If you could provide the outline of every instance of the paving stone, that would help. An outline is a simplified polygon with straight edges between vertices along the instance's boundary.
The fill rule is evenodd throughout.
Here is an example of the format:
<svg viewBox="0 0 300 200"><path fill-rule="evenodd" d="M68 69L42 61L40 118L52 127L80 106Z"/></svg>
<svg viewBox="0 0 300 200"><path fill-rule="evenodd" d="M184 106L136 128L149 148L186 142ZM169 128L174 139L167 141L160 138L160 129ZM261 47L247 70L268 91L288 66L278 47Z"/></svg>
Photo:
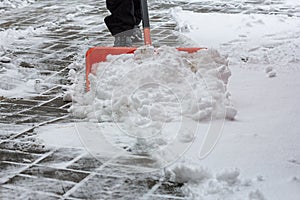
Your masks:
<svg viewBox="0 0 300 200"><path fill-rule="evenodd" d="M138 167L133 165L127 166L129 165L121 165L108 163L104 163L106 164L100 167L102 168L97 169L96 172L100 174L108 174L117 176L121 174L134 175L142 174L145 173L149 173L153 172L155 175L159 175L159 171L155 169L151 168L142 167Z"/></svg>
<svg viewBox="0 0 300 200"><path fill-rule="evenodd" d="M7 115L4 115L0 116L0 123L6 124L12 122L14 122L16 124L22 124L26 122L29 123L34 123L38 121L37 119L32 119L39 116L32 116L20 114L15 114L11 113Z"/></svg>
<svg viewBox="0 0 300 200"><path fill-rule="evenodd" d="M23 142L19 140L12 140L1 143L0 144L0 149L4 149L9 150L22 152L29 153L38 154L42 154L50 151L50 149L45 147L44 145L40 144L40 142L28 141L30 140L26 141Z"/></svg>
<svg viewBox="0 0 300 200"><path fill-rule="evenodd" d="M55 115L55 117L51 116L46 116L34 114L36 115L17 114L19 115L14 115L5 117L5 119L1 121L7 122L6 123L13 120L15 124L39 124L41 122L45 122L50 121L57 118Z"/></svg>
<svg viewBox="0 0 300 200"><path fill-rule="evenodd" d="M39 102L35 101L20 99L6 99L1 102L2 103L8 103L14 105L22 105L33 106L39 104Z"/></svg>
<svg viewBox="0 0 300 200"><path fill-rule="evenodd" d="M51 193L59 195L63 195L63 194L74 186L74 183L63 181L62 181L40 177L36 177L32 176L33 177L18 175L10 179L6 184L7 186L14 187L20 187L31 191L44 192Z"/></svg>
<svg viewBox="0 0 300 200"><path fill-rule="evenodd" d="M119 164L124 165L130 167L130 166L134 167L149 168L155 169L160 167L160 163L157 160L146 155L144 156L140 156L133 155L129 156L121 156L111 162L114 164Z"/></svg>
<svg viewBox="0 0 300 200"><path fill-rule="evenodd" d="M46 101L48 102L50 100L56 98L56 96L44 95L46 96L43 95L38 96L32 97L29 99L41 102Z"/></svg>
<svg viewBox="0 0 300 200"><path fill-rule="evenodd" d="M34 166L22 172L22 174L32 175L38 177L42 177L56 179L64 181L69 181L77 183L79 182L87 176L89 175L88 173L78 172L62 169L52 168L44 166Z"/></svg>
<svg viewBox="0 0 300 200"><path fill-rule="evenodd" d="M31 127L30 125L23 125L7 124L1 124L0 122L0 128L1 132L0 137L0 142L1 144L1 140L7 139L13 135L18 134L18 133L23 131Z"/></svg>
<svg viewBox="0 0 300 200"><path fill-rule="evenodd" d="M3 181L4 179L4 178L14 175L15 175L19 172L17 171L20 170L28 165L24 165L8 163L0 161L0 184L2 179Z"/></svg>
<svg viewBox="0 0 300 200"><path fill-rule="evenodd" d="M59 197L52 196L45 194L43 194L31 191L26 190L22 190L14 188L7 188L0 186L0 194L1 200L55 200L62 199Z"/></svg>
<svg viewBox="0 0 300 200"><path fill-rule="evenodd" d="M22 115L34 116L39 115L37 116L50 117L58 117L63 116L68 114L68 112L67 111L63 109L59 109L52 107L45 106L41 106L41 107L34 108L24 112L22 112Z"/></svg>
<svg viewBox="0 0 300 200"><path fill-rule="evenodd" d="M10 114L12 113L21 111L25 109L31 108L33 106L29 105L16 104L10 103L0 103L0 111L2 114L3 115L4 113L8 113Z"/></svg>
<svg viewBox="0 0 300 200"><path fill-rule="evenodd" d="M69 148L62 148L55 151L55 152L39 162L38 164L40 165L49 166L59 166L59 167L67 165L71 161L82 153L82 150L73 149Z"/></svg>
<svg viewBox="0 0 300 200"><path fill-rule="evenodd" d="M94 171L102 165L103 163L102 161L91 156L84 156L72 164L67 167L67 168L72 169L78 170L91 172Z"/></svg>
<svg viewBox="0 0 300 200"><path fill-rule="evenodd" d="M152 179L148 177L119 177L99 175L96 175L87 181L73 193L72 192L71 197L83 199L113 199L132 200L133 198L137 198L141 197L159 181Z"/></svg>
<svg viewBox="0 0 300 200"><path fill-rule="evenodd" d="M0 161L6 161L18 163L23 163L25 164L32 163L40 157L39 155L32 154L19 152L15 151L9 151L0 149Z"/></svg>

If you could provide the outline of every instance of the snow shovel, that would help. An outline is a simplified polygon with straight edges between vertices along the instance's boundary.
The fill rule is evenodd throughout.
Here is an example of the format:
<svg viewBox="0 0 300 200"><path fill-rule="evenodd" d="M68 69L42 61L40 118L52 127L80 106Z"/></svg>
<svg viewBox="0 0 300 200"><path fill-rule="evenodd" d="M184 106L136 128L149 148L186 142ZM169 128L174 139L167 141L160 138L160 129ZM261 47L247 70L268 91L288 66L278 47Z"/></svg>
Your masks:
<svg viewBox="0 0 300 200"><path fill-rule="evenodd" d="M86 53L86 89L88 92L90 88L89 75L91 73L95 74L95 68L92 72L92 66L97 63L106 61L106 56L110 55L131 54L134 53L137 48L135 47L94 47L89 49ZM147 45L152 45L151 37L150 32L150 22L149 17L147 0L141 0L142 19L143 23L144 44ZM188 52L189 53L193 53L204 48L177 48L177 50L182 51Z"/></svg>

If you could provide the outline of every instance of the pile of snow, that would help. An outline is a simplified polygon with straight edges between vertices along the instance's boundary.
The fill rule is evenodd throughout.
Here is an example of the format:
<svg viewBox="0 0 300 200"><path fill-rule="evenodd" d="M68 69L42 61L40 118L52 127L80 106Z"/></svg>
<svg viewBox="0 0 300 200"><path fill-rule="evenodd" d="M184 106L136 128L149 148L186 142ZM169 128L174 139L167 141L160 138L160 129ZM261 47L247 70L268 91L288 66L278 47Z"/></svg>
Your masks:
<svg viewBox="0 0 300 200"><path fill-rule="evenodd" d="M90 74L91 85L91 89L88 93L84 94L83 80L77 77L75 72L70 72L71 78L73 75L73 81L79 81L74 85L73 92L73 100L75 102L70 110L75 116L101 122L121 122L142 128L149 127L149 126L159 128L163 123L180 120L182 116L188 117L196 121L209 120L213 115L217 118L224 117L224 111L226 108L232 110L227 89L228 80L231 74L228 65L227 59L214 50L202 50L192 54L178 51L174 48L164 47L155 50L153 47L141 47L132 55L109 56L106 62L100 63L94 66L96 74ZM228 112L228 118L233 119L237 112Z"/></svg>
<svg viewBox="0 0 300 200"><path fill-rule="evenodd" d="M240 169L224 169L219 172L214 172L195 163L186 160L183 162L179 162L171 166L165 170L165 175L167 180L171 182L180 183L184 184L181 189L184 194L186 199L206 199L210 200L219 199L229 200L236 199L262 200L266 199L263 193L258 189L261 181L263 181L258 178L248 179L241 177Z"/></svg>

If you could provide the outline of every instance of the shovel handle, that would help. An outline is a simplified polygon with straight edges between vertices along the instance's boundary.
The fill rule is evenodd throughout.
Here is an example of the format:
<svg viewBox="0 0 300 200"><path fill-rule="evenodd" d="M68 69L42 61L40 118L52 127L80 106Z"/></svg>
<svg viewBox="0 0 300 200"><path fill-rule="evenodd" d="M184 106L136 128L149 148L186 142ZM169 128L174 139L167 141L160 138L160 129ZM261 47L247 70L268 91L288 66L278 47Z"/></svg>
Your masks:
<svg viewBox="0 0 300 200"><path fill-rule="evenodd" d="M144 40L145 45L152 45L150 30L150 25L149 14L147 0L141 0L141 5L143 24Z"/></svg>

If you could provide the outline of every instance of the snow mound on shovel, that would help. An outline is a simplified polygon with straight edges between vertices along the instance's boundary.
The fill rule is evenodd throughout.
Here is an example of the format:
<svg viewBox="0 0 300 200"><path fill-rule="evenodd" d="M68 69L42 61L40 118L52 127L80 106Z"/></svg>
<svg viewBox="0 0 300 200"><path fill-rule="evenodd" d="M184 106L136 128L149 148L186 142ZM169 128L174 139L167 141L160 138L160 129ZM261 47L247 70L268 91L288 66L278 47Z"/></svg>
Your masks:
<svg viewBox="0 0 300 200"><path fill-rule="evenodd" d="M70 110L76 117L89 119L90 121L109 122L119 122L132 123L141 127L146 127L150 124L158 126L164 122L178 121L184 116L192 119L196 121L209 120L213 117L218 118L226 117L233 120L237 112L231 105L229 99L230 95L227 91L227 84L231 73L228 67L228 60L222 56L215 50L201 50L195 53L190 54L166 46L156 49L152 47L145 46L137 49L133 55L126 55L108 56L107 62L102 62L94 65L93 68L96 73L89 76L91 83L91 90L85 94L82 83L77 85L74 89L73 99L74 103Z"/></svg>

